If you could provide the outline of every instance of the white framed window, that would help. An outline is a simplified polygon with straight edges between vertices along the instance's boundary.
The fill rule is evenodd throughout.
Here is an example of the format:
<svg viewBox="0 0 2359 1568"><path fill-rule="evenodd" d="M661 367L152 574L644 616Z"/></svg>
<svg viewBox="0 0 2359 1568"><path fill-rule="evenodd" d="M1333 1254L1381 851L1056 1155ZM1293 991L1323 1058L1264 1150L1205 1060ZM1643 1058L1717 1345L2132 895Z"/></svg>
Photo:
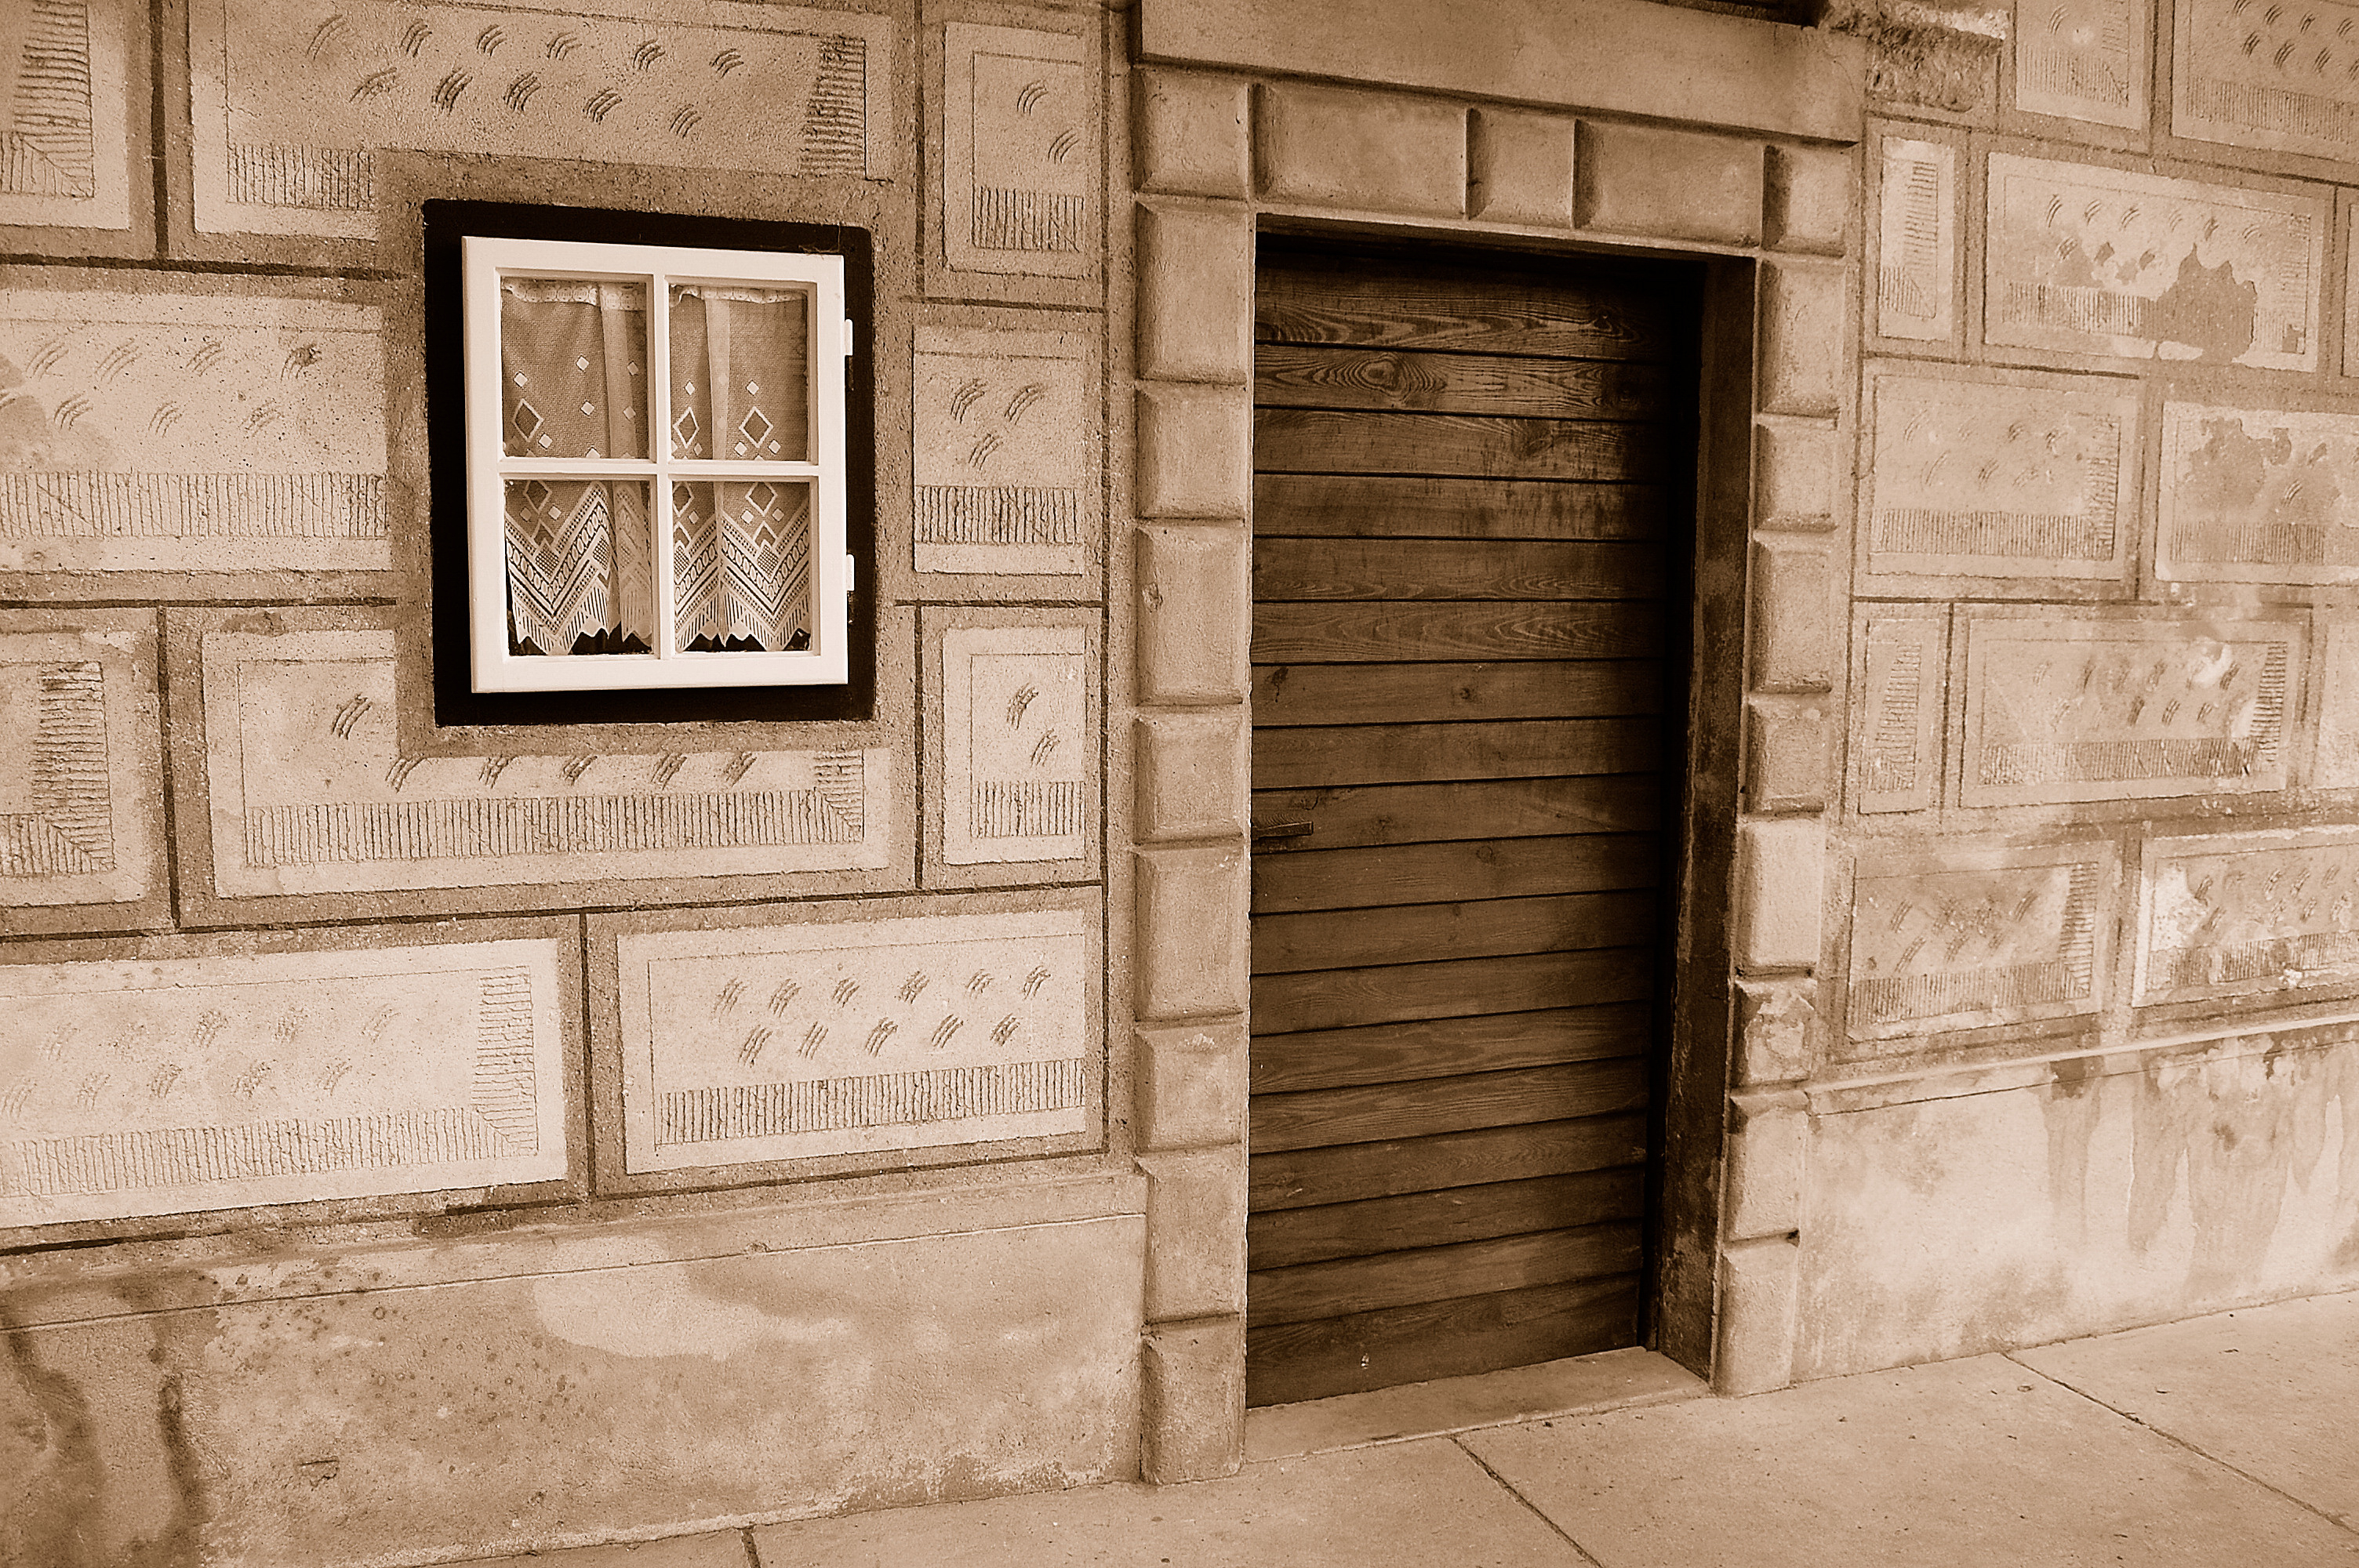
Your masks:
<svg viewBox="0 0 2359 1568"><path fill-rule="evenodd" d="M852 344L842 256L468 236L462 241L470 674L476 693L841 685L848 679L853 563L846 551L845 381Z"/></svg>

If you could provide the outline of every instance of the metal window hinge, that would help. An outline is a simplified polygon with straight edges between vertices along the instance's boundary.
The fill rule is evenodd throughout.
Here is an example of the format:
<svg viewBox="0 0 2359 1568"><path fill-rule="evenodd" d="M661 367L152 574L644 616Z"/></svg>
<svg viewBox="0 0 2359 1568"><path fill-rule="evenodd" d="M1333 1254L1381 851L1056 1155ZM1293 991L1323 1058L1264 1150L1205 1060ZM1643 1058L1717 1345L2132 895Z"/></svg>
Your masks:
<svg viewBox="0 0 2359 1568"><path fill-rule="evenodd" d="M855 349L856 331L854 322L847 318L842 321L842 353L848 360L853 355Z"/></svg>
<svg viewBox="0 0 2359 1568"><path fill-rule="evenodd" d="M1269 824L1254 823L1250 834L1256 844L1264 841L1308 836L1315 831L1315 824L1307 820Z"/></svg>
<svg viewBox="0 0 2359 1568"><path fill-rule="evenodd" d="M857 557L848 552L844 557L844 590L848 598L856 589Z"/></svg>

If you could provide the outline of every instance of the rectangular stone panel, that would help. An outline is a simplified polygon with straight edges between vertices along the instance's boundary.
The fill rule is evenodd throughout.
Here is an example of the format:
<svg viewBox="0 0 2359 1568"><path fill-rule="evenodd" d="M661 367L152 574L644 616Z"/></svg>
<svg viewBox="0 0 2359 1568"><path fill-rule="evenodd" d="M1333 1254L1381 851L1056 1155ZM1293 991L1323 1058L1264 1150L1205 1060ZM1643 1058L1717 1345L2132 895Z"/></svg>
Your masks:
<svg viewBox="0 0 2359 1568"><path fill-rule="evenodd" d="M888 751L680 752L659 755L404 757L397 740L394 633L381 631L215 631L200 639L213 893L223 899L645 878L699 878L885 866L891 762Z"/></svg>
<svg viewBox="0 0 2359 1568"><path fill-rule="evenodd" d="M918 330L913 364L912 460L915 565L919 572L1071 576L1083 574L1102 528L1097 403L1090 347L1081 333L923 327Z"/></svg>
<svg viewBox="0 0 2359 1568"><path fill-rule="evenodd" d="M257 293L212 294L23 287L0 290L0 571L385 570L390 567L385 479L386 454L380 315L375 307Z"/></svg>
<svg viewBox="0 0 2359 1568"><path fill-rule="evenodd" d="M14 0L0 11L0 224L127 231L132 224L128 96L135 68L130 53L147 12L130 0Z"/></svg>
<svg viewBox="0 0 2359 1568"><path fill-rule="evenodd" d="M2318 368L2319 300L2328 211L2323 199L1994 153L1988 161L1984 340L1987 343L2138 359L2200 362L2307 372Z"/></svg>
<svg viewBox="0 0 2359 1568"><path fill-rule="evenodd" d="M2359 5L2313 0L2299 5L2256 5L2246 0L2178 0L2175 26L2171 131L2179 136L2239 146L2349 160L2359 146Z"/></svg>
<svg viewBox="0 0 2359 1568"><path fill-rule="evenodd" d="M1086 626L959 627L943 633L941 654L942 759L937 783L941 797L941 859L951 866L1078 860L1085 853L1093 803L1092 784L1098 751L1090 690L1093 669Z"/></svg>
<svg viewBox="0 0 2359 1568"><path fill-rule="evenodd" d="M552 938L266 953L230 952L0 965L0 1227L553 1180L566 1173L560 981L565 946Z"/></svg>
<svg viewBox="0 0 2359 1568"><path fill-rule="evenodd" d="M1858 810L1864 814L1929 810L1940 796L1947 612L1896 612L1864 614L1856 639L1862 666L1856 684L1862 709L1854 744Z"/></svg>
<svg viewBox="0 0 2359 1568"><path fill-rule="evenodd" d="M2342 829L2289 833L2253 833L2148 840L2145 847L2138 914L2135 1000L2140 1006L2257 993L2349 987L2359 982L2359 834Z"/></svg>
<svg viewBox="0 0 2359 1568"><path fill-rule="evenodd" d="M2156 573L2161 579L2322 584L2359 581L2359 415L2264 409L2166 402L2163 417Z"/></svg>
<svg viewBox="0 0 2359 1568"><path fill-rule="evenodd" d="M1885 364L1871 373L1872 458L1865 482L1867 564L1871 574L2122 580L2136 522L2140 452L2137 387L2130 382L2015 375L1991 380L1951 379Z"/></svg>
<svg viewBox="0 0 2359 1568"><path fill-rule="evenodd" d="M2047 805L2191 795L2265 793L2287 788L2291 729L2299 712L2303 649L2300 627L2291 621L2129 620L2058 615L2013 619L1981 613L1965 618L1962 752L1959 803L1967 806Z"/></svg>
<svg viewBox="0 0 2359 1568"><path fill-rule="evenodd" d="M2332 789L2359 787L2359 622L2347 613L2321 610L2315 614L2314 630L2318 673L2319 708L2314 752L2305 783L2314 788Z"/></svg>
<svg viewBox="0 0 2359 1568"><path fill-rule="evenodd" d="M162 886L157 643L153 611L0 611L0 931L87 929L134 925L160 916ZM60 906L114 906L74 913Z"/></svg>
<svg viewBox="0 0 2359 1568"><path fill-rule="evenodd" d="M1102 223L1097 118L1086 41L1072 34L952 22L943 26L943 158L941 221L946 263L952 271L1082 278L1095 276Z"/></svg>
<svg viewBox="0 0 2359 1568"><path fill-rule="evenodd" d="M1859 866L1854 895L1846 1029L1855 1056L1889 1054L1867 1043L2092 1014L2101 1006L2110 959L2117 855L2110 842L1872 859Z"/></svg>
<svg viewBox="0 0 2359 1568"><path fill-rule="evenodd" d="M2146 52L2147 30L2147 0L2055 0L2019 11L2015 38L2015 99L2017 109L2135 130L2144 129L2148 115Z"/></svg>
<svg viewBox="0 0 2359 1568"><path fill-rule="evenodd" d="M875 178L892 175L890 18L859 13L681 0L660 5L560 4L548 0L470 5L391 0L191 0L190 20L195 222L201 231L375 238L376 150L397 149Z"/></svg>
<svg viewBox="0 0 2359 1568"><path fill-rule="evenodd" d="M1889 136L1883 141L1877 218L1877 310L1875 330L1885 338L1948 342L1955 330L1958 227L1958 151L1949 144Z"/></svg>
<svg viewBox="0 0 2359 1568"><path fill-rule="evenodd" d="M1100 1101L1093 1002L1097 919L1079 898L1054 907L998 913L870 918L880 906L862 906L835 920L617 934L625 1170L630 1173L1082 1135L1092 1129Z"/></svg>

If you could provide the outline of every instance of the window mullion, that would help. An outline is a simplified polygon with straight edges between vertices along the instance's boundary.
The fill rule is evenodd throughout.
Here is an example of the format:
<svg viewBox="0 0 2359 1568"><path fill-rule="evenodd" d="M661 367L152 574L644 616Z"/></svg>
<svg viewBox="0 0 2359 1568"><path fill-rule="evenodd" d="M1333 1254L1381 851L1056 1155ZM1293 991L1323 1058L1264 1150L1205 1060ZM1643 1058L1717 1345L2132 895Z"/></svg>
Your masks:
<svg viewBox="0 0 2359 1568"><path fill-rule="evenodd" d="M648 432L649 454L656 465L648 512L654 544L656 633L653 649L660 659L677 654L676 584L670 470L671 443L669 316L668 275L657 271L649 278L650 329L648 378L652 397L653 425Z"/></svg>

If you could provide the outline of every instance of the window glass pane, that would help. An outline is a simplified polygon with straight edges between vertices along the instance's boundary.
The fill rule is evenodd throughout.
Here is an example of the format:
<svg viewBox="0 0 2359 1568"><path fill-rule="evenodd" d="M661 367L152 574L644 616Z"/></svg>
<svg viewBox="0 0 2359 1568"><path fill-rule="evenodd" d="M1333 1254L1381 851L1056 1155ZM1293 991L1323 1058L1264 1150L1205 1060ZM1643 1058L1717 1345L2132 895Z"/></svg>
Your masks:
<svg viewBox="0 0 2359 1568"><path fill-rule="evenodd" d="M671 286L669 339L673 457L727 460L809 460L809 314L804 291L796 288L697 284Z"/></svg>
<svg viewBox="0 0 2359 1568"><path fill-rule="evenodd" d="M504 450L507 456L550 458L647 458L647 287L644 284L588 282L510 276L501 280L502 413Z"/></svg>
<svg viewBox="0 0 2359 1568"><path fill-rule="evenodd" d="M534 479L505 481L505 519L510 654L562 655L652 653L655 621L655 565L646 482Z"/></svg>
<svg viewBox="0 0 2359 1568"><path fill-rule="evenodd" d="M676 482L671 492L677 645L691 652L799 651L810 647L811 490L808 482Z"/></svg>

